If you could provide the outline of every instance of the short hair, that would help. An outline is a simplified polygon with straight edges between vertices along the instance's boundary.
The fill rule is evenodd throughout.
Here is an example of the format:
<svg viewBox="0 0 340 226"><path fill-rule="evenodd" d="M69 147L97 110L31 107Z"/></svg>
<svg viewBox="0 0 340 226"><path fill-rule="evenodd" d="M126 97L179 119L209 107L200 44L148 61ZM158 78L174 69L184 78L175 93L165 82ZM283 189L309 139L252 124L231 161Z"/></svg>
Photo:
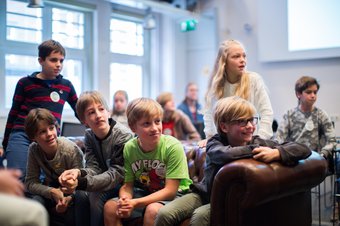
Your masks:
<svg viewBox="0 0 340 226"><path fill-rule="evenodd" d="M77 102L76 105L76 111L79 118L81 122L84 122L85 118L85 111L88 106L93 103L95 103L103 105L108 112L109 110L107 103L105 99L101 94L100 92L96 91L84 91L79 97Z"/></svg>
<svg viewBox="0 0 340 226"><path fill-rule="evenodd" d="M165 105L165 104L170 101L173 100L173 96L172 93L168 92L164 92L160 94L156 99L158 103L162 106L163 109Z"/></svg>
<svg viewBox="0 0 340 226"><path fill-rule="evenodd" d="M248 101L240 97L236 96L230 96L232 97L228 97L220 99L216 104L214 114L214 119L215 125L219 134L224 134L222 130L220 128L220 123L224 122L225 123L229 123L235 120L241 119L245 119L253 116L256 114L256 110L253 104L252 104Z"/></svg>
<svg viewBox="0 0 340 226"><path fill-rule="evenodd" d="M148 98L141 97L133 100L128 104L127 111L127 115L128 123L130 128L134 127L136 125L137 121L143 118L151 118L159 116L161 120L163 117L163 110L159 103L152 99Z"/></svg>
<svg viewBox="0 0 340 226"><path fill-rule="evenodd" d="M39 57L43 60L45 60L47 56L48 56L52 53L57 52L55 53L59 53L65 57L66 56L66 52L63 46L57 41L51 39L43 42L38 46L39 54L38 52Z"/></svg>
<svg viewBox="0 0 340 226"><path fill-rule="evenodd" d="M317 90L319 90L320 86L318 82L315 78L308 76L302 76L296 81L295 86L295 92L297 93L301 93L305 90L309 88L310 86L315 85L317 86Z"/></svg>
<svg viewBox="0 0 340 226"><path fill-rule="evenodd" d="M49 125L55 125L57 129L59 127L56 119L50 111L44 108L37 108L30 110L30 111L25 120L24 124L24 128L26 133L29 138L29 139L33 140L35 137L37 133L39 128L39 124L43 121L47 123Z"/></svg>

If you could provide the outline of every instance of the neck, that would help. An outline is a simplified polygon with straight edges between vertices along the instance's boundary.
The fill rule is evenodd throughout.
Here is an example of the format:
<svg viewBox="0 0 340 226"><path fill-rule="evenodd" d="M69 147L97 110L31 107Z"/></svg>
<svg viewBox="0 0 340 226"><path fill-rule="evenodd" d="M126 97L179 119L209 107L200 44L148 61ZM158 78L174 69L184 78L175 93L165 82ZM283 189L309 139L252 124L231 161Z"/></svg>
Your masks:
<svg viewBox="0 0 340 226"><path fill-rule="evenodd" d="M299 108L302 112L312 112L314 108L312 104L312 106L307 106L302 104L301 104L300 103Z"/></svg>
<svg viewBox="0 0 340 226"><path fill-rule="evenodd" d="M227 81L232 84L234 84L240 81L240 77L241 76L237 75L231 73L227 73Z"/></svg>
<svg viewBox="0 0 340 226"><path fill-rule="evenodd" d="M151 152L157 147L155 146L151 146L141 141L140 138L137 138L137 141L140 148L143 152Z"/></svg>
<svg viewBox="0 0 340 226"><path fill-rule="evenodd" d="M186 104L187 102L188 106L196 106L196 101L192 99L186 99Z"/></svg>

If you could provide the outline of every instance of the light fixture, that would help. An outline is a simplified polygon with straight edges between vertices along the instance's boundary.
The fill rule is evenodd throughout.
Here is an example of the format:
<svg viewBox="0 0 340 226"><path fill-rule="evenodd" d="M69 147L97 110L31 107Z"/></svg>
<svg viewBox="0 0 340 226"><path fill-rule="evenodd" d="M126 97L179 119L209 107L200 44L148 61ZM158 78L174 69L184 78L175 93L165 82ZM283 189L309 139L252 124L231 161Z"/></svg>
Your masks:
<svg viewBox="0 0 340 226"><path fill-rule="evenodd" d="M147 30L154 29L156 26L156 20L154 16L151 11L151 7L148 7L146 10L146 15L144 19L143 25L144 29L149 29Z"/></svg>
<svg viewBox="0 0 340 226"><path fill-rule="evenodd" d="M28 4L27 7L32 8L42 8L44 7L44 3L43 0L28 0Z"/></svg>

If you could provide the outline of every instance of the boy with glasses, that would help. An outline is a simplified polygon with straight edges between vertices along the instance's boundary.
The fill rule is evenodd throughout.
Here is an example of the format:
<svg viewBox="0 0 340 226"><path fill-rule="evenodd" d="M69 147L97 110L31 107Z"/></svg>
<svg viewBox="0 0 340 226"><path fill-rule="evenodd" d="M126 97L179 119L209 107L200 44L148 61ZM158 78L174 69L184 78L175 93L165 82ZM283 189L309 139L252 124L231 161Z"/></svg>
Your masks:
<svg viewBox="0 0 340 226"><path fill-rule="evenodd" d="M282 164L292 166L297 164L300 159L307 158L311 153L308 147L302 144L294 143L285 143L281 145L271 140L265 140L257 136L253 136L259 118L253 116L256 112L255 107L249 102L237 96L233 96L218 100L215 110L214 120L218 133L208 140L206 150L207 154L203 180L199 183L193 184L192 189L193 193L188 194L171 202L160 209L155 224L157 226L177 225L184 220L191 217L190 222L191 226L198 226L210 225L210 197L214 179L219 169L226 164L238 159L251 158L268 163L279 160Z"/></svg>

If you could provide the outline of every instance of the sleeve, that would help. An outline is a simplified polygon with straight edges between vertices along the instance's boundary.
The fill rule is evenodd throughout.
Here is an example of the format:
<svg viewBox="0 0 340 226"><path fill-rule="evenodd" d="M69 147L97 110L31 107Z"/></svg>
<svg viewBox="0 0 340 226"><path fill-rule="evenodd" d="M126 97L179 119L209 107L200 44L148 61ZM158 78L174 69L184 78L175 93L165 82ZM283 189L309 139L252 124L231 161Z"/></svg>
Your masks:
<svg viewBox="0 0 340 226"><path fill-rule="evenodd" d="M254 143L260 146L264 146L279 150L280 154L281 160L280 162L284 165L292 166L297 164L299 160L305 159L311 155L311 151L308 146L305 145L300 143L294 142L285 142L281 144L280 144L273 140L265 140L255 136Z"/></svg>
<svg viewBox="0 0 340 226"><path fill-rule="evenodd" d="M167 159L166 172L166 179L188 179L189 177L188 170L188 166L183 146L181 143L177 141L177 142L173 144L168 146L166 153L168 153Z"/></svg>
<svg viewBox="0 0 340 226"><path fill-rule="evenodd" d="M207 150L207 155L209 158L210 164L223 165L238 159L249 158L253 157L252 150L256 147L258 147L258 145L250 145L233 147L229 145L224 145L219 138L217 139L218 134L208 140L207 147L206 152Z"/></svg>
<svg viewBox="0 0 340 226"><path fill-rule="evenodd" d="M212 103L208 105L207 103L204 110L203 121L204 119L204 132L206 136L207 139L211 138L213 136L217 133L217 131L216 127L214 123L213 113L214 105L216 104L216 100L212 100Z"/></svg>
<svg viewBox="0 0 340 226"><path fill-rule="evenodd" d="M76 105L78 98L77 94L76 93L75 89L72 83L70 82L69 81L70 91L69 96L67 100L67 101L73 110L75 114L75 116L79 119L77 114L76 111Z"/></svg>
<svg viewBox="0 0 340 226"><path fill-rule="evenodd" d="M192 123L190 119L185 113L180 110L178 110L182 122L183 128L182 128L185 134L191 140L199 140L201 139L200 135L197 131L193 124Z"/></svg>
<svg viewBox="0 0 340 226"><path fill-rule="evenodd" d="M34 149L32 145L31 145L29 149L27 165L26 169L25 186L28 191L33 194L40 195L46 198L51 199L50 191L52 188L48 186L42 184L40 180L40 167L38 162L36 158L38 157L34 154Z"/></svg>
<svg viewBox="0 0 340 226"><path fill-rule="evenodd" d="M320 139L324 139L324 145L325 146L321 147L321 152L327 159L334 154L331 152L333 151L337 144L336 142L336 138L334 130L334 127L330 118L326 112L321 110L320 112L321 128L318 128L322 130L318 132L322 133Z"/></svg>
<svg viewBox="0 0 340 226"><path fill-rule="evenodd" d="M275 136L275 140L279 143L282 143L289 140L289 130L290 126L289 119L289 111L286 112L288 113L285 113L280 123L277 131Z"/></svg>
<svg viewBox="0 0 340 226"><path fill-rule="evenodd" d="M72 160L72 165L71 169L80 169L84 168L84 158L83 154L81 150L78 146L75 145L73 155L71 158L73 161Z"/></svg>
<svg viewBox="0 0 340 226"><path fill-rule="evenodd" d="M131 151L133 151L133 141L129 141L125 146L123 151L124 165L124 183L131 182L133 183L135 179L135 176L132 167L130 155Z"/></svg>
<svg viewBox="0 0 340 226"><path fill-rule="evenodd" d="M12 104L11 108L9 112L8 117L6 124L4 136L2 144L4 150L6 150L8 142L8 139L13 127L15 121L17 117L20 110L20 108L24 100L24 87L23 89L24 78L23 78L19 80L16 86L14 96L13 94Z"/></svg>
<svg viewBox="0 0 340 226"><path fill-rule="evenodd" d="M273 112L269 96L268 95L267 88L264 83L261 77L258 75L256 79L255 85L254 90L254 104L257 111L260 117L258 135L263 138L266 139L270 139L273 135L272 127L273 117Z"/></svg>

